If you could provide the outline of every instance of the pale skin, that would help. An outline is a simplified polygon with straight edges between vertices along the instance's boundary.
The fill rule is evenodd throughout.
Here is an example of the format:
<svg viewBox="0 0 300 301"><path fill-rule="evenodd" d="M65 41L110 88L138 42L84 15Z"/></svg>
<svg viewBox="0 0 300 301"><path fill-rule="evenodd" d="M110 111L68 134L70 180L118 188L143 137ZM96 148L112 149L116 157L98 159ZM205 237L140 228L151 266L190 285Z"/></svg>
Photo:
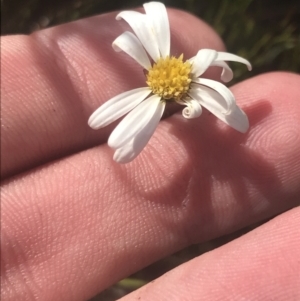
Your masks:
<svg viewBox="0 0 300 301"><path fill-rule="evenodd" d="M30 36L13 36L1 37L1 127L2 174L1 209L2 220L1 265L2 300L73 300L86 300L121 279L157 260L189 245L221 236L271 216L278 216L250 233L234 241L181 266L139 290L125 297L124 300L295 300L300 300L300 209L292 207L299 205L300 191L300 75L279 72L258 76L231 87L238 103L248 115L251 128L245 135L234 131L206 111L198 119L185 120L179 112L161 121L152 139L139 157L127 165L119 165L112 160L113 152L105 143L116 123L98 131L91 130L87 124L88 117L100 105L110 98L124 91L143 86L145 78L141 68L125 54L113 52L111 42L127 28L124 23L115 21L115 12L36 32ZM201 48L224 50L224 44L210 27L187 13L168 10L172 32L172 53L190 58ZM218 80L219 70L214 69L205 75Z"/></svg>

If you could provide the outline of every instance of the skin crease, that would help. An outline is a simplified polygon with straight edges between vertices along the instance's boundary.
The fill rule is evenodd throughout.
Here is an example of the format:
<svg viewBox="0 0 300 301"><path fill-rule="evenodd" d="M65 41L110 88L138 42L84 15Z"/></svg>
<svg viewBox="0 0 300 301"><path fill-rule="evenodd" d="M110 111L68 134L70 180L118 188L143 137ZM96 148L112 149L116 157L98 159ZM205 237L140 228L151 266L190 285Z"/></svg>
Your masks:
<svg viewBox="0 0 300 301"><path fill-rule="evenodd" d="M176 301L188 300L193 301L200 300L207 301L214 300L218 301L263 300L281 301L286 300L300 300L300 263L299 259L291 263L290 259L299 257L297 251L300 247L299 237L300 233L300 213L299 209L294 209L270 221L252 232L217 249L184 264L147 285L141 289L120 299L124 301L138 300L149 301L156 300L165 301L169 300Z"/></svg>
<svg viewBox="0 0 300 301"><path fill-rule="evenodd" d="M87 125L87 121L92 111L105 101L122 92L136 88L145 86L145 78L141 67L126 54L115 53L111 46L113 40L129 28L124 22L114 20L117 12L96 17L82 20L35 33L31 36L6 37L2 38L2 70L6 71L6 79L2 86L3 98L9 100L3 103L3 144L2 148L3 154L7 159L3 163L1 174L2 178L9 176L62 156L71 154L106 141L115 124L100 131L91 131ZM224 50L223 43L211 28L194 17L182 12L183 18L176 13L170 14L170 23L174 28L172 32L172 55L179 55L183 52L186 58L194 57L198 50L203 47ZM192 32L188 40L182 29L184 20L189 20L190 26L203 28L203 33ZM201 40L201 44L195 40L196 35ZM15 109L22 107L22 113ZM24 124L26 128L26 137L24 133ZM219 78L219 71L215 78ZM17 148L14 141L18 141Z"/></svg>
<svg viewBox="0 0 300 301"><path fill-rule="evenodd" d="M162 121L146 148L136 160L126 165L118 165L112 161L112 150L104 143L115 124L95 132L86 125L89 115L102 103L121 92L144 85L144 76L140 67L124 54L115 54L111 48L111 42L128 27L114 20L116 12L40 31L30 36L1 37L2 103L1 136L2 166L1 212L2 226L1 251L1 287L3 300L86 300L120 279L165 256L191 244L224 235L260 220L283 212L299 204L300 156L300 106L299 75L285 73L272 73L253 78L232 87L238 103L246 112L250 121L250 129L245 135L234 131L206 111L196 120L186 120L178 113ZM297 300L299 276L298 244L300 211L296 208L282 215L254 232L179 268L170 274L171 280L158 279L156 288L146 287L142 293L143 299L164 300L174 286L178 287L184 274L184 286L179 292L188 300L202 300L201 293L206 294L206 300L234 300L229 296L250 296L254 300L265 300L262 296L270 296L277 300ZM173 52L189 58L202 48L225 49L221 40L205 23L186 13L169 9ZM217 79L220 73L213 70L205 76ZM217 281L214 279L216 263L220 265ZM256 290L258 279L263 279L265 284ZM169 300L180 300L177 294L171 294ZM138 292L125 300L137 300ZM261 272L268 270L268 277L261 278ZM203 268L211 277L202 278ZM275 260L282 254L286 255L284 260ZM290 279L294 285L289 285L286 279ZM281 293L288 288L288 294ZM236 285L230 280L237 279Z"/></svg>

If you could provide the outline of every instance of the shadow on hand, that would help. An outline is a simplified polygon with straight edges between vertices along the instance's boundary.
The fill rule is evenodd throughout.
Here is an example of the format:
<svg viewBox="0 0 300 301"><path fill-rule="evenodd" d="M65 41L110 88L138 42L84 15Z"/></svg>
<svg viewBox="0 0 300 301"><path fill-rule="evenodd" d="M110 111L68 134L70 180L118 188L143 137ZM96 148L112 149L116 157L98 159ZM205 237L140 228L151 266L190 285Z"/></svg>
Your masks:
<svg viewBox="0 0 300 301"><path fill-rule="evenodd" d="M145 206L158 207L158 218L162 224L173 230L176 223L184 231L184 235L189 242L199 242L199 235L201 240L210 239L222 234L226 234L273 214L278 210L278 206L270 207L277 200L281 190L281 183L277 175L275 167L265 159L265 154L260 153L256 146L247 141L252 129L271 114L272 108L268 100L259 100L245 110L250 122L250 131L244 135L225 125L221 127L217 124L215 116L207 112L195 120L186 120L180 116L173 117L168 135L173 136L182 142L186 156L183 165L178 162L178 168L171 175L166 173L160 157L166 155L152 150L151 158L138 158L135 164L140 165L142 182L136 175L136 168L129 169L125 167L119 171L119 178L132 187ZM152 178L159 177L167 179L155 188L150 189L149 183L153 184ZM171 210L173 214L164 214L166 206ZM135 170L134 177L131 170Z"/></svg>

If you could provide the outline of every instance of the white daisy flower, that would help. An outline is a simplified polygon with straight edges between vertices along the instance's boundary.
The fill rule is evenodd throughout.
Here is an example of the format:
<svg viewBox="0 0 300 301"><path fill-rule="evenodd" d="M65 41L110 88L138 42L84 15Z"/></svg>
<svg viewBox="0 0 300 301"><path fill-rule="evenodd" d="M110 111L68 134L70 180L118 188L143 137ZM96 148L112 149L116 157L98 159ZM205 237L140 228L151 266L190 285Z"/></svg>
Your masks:
<svg viewBox="0 0 300 301"><path fill-rule="evenodd" d="M198 78L211 66L218 66L223 69L221 76L222 81L227 82L233 78L233 72L225 61L235 61L245 64L251 71L251 65L247 60L236 55L224 52L220 52L210 49L200 49L196 56L184 62L183 55L178 57L170 56L170 33L169 22L166 8L163 3L155 2L143 4L146 14L133 11L123 11L117 15L116 20L123 19L129 24L135 34L126 31L113 42L112 46L115 51L123 51L130 56L146 70L146 83L144 87L125 92L114 97L98 108L90 117L88 123L91 128L98 129L106 126L128 113L126 117L121 121L111 134L108 140L108 145L115 150L114 161L121 163L131 162L144 148L153 134L161 118L167 103L174 101L185 106L182 112L183 117L190 119L200 116L204 107L225 123L243 133L248 130L249 124L247 116L236 104L235 98L231 91L221 83L210 79Z"/></svg>

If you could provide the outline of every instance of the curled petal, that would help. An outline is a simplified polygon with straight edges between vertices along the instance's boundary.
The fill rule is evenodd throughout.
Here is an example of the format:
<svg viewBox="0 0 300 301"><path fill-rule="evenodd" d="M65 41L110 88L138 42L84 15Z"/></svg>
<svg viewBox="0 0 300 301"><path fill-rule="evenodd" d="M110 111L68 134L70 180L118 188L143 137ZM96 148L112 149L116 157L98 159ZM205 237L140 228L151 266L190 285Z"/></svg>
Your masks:
<svg viewBox="0 0 300 301"><path fill-rule="evenodd" d="M189 95L194 99L200 102L200 104L221 120L233 128L240 132L245 133L249 127L249 123L247 115L235 104L232 108L230 114L227 115L223 114L224 110L224 101L220 95L215 91L208 88L204 86L200 87L195 84L189 92Z"/></svg>
<svg viewBox="0 0 300 301"><path fill-rule="evenodd" d="M170 54L170 30L168 16L167 11L165 5L159 2L150 2L143 5L147 16L149 19L155 31L156 35L157 41L161 55L164 58Z"/></svg>
<svg viewBox="0 0 300 301"><path fill-rule="evenodd" d="M118 95L112 98L106 102L95 111L90 117L88 121L89 126L94 129L98 129L104 127L113 122L130 111L146 98L152 91L147 87L143 87L145 88L140 88L125 92Z"/></svg>
<svg viewBox="0 0 300 301"><path fill-rule="evenodd" d="M202 75L210 66L217 56L217 51L209 49L202 49L198 51L197 55L189 60L189 61L192 65L192 72L195 77L198 77Z"/></svg>
<svg viewBox="0 0 300 301"><path fill-rule="evenodd" d="M229 53L225 52L217 52L217 56L215 60L216 61L232 61L242 63L246 65L249 71L253 70L252 69L252 67L249 61L241 57L234 54Z"/></svg>
<svg viewBox="0 0 300 301"><path fill-rule="evenodd" d="M216 81L208 79L200 78L196 79L193 79L193 82L206 86L214 90L220 94L225 101L226 104L225 109L223 112L223 114L230 114L231 110L235 105L236 103L235 98L232 92L224 85Z"/></svg>
<svg viewBox="0 0 300 301"><path fill-rule="evenodd" d="M149 20L147 16L138 12L132 11L123 11L117 15L116 20L124 19L128 23L148 53L155 62L160 58L160 55L156 37Z"/></svg>
<svg viewBox="0 0 300 301"><path fill-rule="evenodd" d="M143 67L147 70L151 69L151 64L149 59L141 43L137 37L133 34L130 32L125 32L116 38L112 45L113 49L118 52L123 51L133 58L136 61Z"/></svg>
<svg viewBox="0 0 300 301"><path fill-rule="evenodd" d="M223 61L214 61L211 65L211 66L215 66L222 67L223 69L221 75L221 80L225 82L227 82L231 81L233 77L233 73L231 68L228 65L228 64Z"/></svg>
<svg viewBox="0 0 300 301"><path fill-rule="evenodd" d="M185 104L188 105L183 109L182 113L183 117L188 118L186 119L191 119L199 117L202 113L202 108L199 102L193 99L190 99L192 100L188 100Z"/></svg>
<svg viewBox="0 0 300 301"><path fill-rule="evenodd" d="M131 161L136 158L146 145L152 136L160 120L164 110L165 106L165 102L160 101L156 109L155 113L147 125L138 132L135 137L134 137L127 143L120 148L116 149L114 156L114 160L119 163L127 163Z"/></svg>
<svg viewBox="0 0 300 301"><path fill-rule="evenodd" d="M108 140L108 145L113 148L117 149L128 143L135 135L147 126L147 125L152 119L156 113L158 107L160 102L161 97L154 95L144 101L128 114L124 118L118 125L115 129L110 136Z"/></svg>

